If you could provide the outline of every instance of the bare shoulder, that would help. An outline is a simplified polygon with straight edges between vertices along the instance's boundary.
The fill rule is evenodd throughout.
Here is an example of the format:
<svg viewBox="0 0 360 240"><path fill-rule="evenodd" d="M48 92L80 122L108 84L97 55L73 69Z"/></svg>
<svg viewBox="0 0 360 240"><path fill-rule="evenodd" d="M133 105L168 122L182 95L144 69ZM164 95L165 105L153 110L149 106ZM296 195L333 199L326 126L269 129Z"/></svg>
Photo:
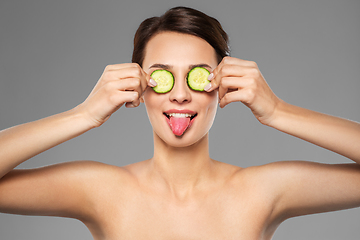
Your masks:
<svg viewBox="0 0 360 240"><path fill-rule="evenodd" d="M337 170L341 168L348 168L345 166L353 166L353 164L342 164L336 165L316 163L317 162L301 161L279 161L257 166L253 166L245 168L239 168L234 175L233 180L234 182L251 184L251 185L267 189L273 194L279 193L286 190L285 188L289 187L292 184L296 184L296 181L301 181L302 178L311 178L311 175L315 174L324 173L329 173L330 169Z"/></svg>
<svg viewBox="0 0 360 240"><path fill-rule="evenodd" d="M32 169L17 169L13 170L3 177L0 182L0 212L31 215L47 215L69 217L81 219L88 219L92 209L95 205L96 201L101 200L99 196L110 195L115 187L124 186L127 178L128 179L126 171L122 168L92 161L76 161L74 162L67 162L48 166Z"/></svg>
<svg viewBox="0 0 360 240"><path fill-rule="evenodd" d="M101 182L116 177L116 178L127 177L127 171L122 167L106 164L101 162L84 160L82 161L75 161L62 163L48 166L38 169L39 172L43 171L45 172L49 172L49 174L58 172L60 174L64 174L68 176L73 176L74 178L83 179L87 181L94 182Z"/></svg>
<svg viewBox="0 0 360 240"><path fill-rule="evenodd" d="M274 162L262 165L257 166L253 166L245 168L239 168L236 173L235 178L244 180L245 177L247 180L256 181L260 181L263 185L267 182L274 181L282 181L288 177L292 176L296 173L303 172L303 173L308 172L312 170L316 171L320 170L324 170L327 168L334 168L336 166L345 166L343 165L337 165L323 164L314 162L304 161L277 161L279 162Z"/></svg>
<svg viewBox="0 0 360 240"><path fill-rule="evenodd" d="M98 187L97 191L105 191L107 190L112 191L112 188L119 188L124 187L132 182L134 178L133 175L126 166L124 167L117 166L95 161L79 161L75 162L67 163L64 165L68 165L69 169L75 173L79 174L84 181L86 181L88 186L92 189Z"/></svg>
<svg viewBox="0 0 360 240"><path fill-rule="evenodd" d="M360 169L360 165L355 163L351 164L328 164L305 161L283 161L271 163L265 165L252 167L240 170L235 178L238 183L244 184L244 182L253 189L258 189L257 193L261 193L261 196L266 197L273 203L273 216L285 219L292 217L309 214L339 210L356 207L360 205Z"/></svg>
<svg viewBox="0 0 360 240"><path fill-rule="evenodd" d="M84 171L84 173L88 173L98 175L102 175L104 178L105 176L112 177L117 176L121 177L122 176L126 176L127 170L123 167L121 167L104 163L95 161L75 161L77 162L64 163L67 164L72 165L71 167L75 170Z"/></svg>
<svg viewBox="0 0 360 240"><path fill-rule="evenodd" d="M292 181L292 179L299 179L298 175L300 173L304 175L311 174L311 169L316 169L319 164L310 162L300 161L281 161L279 162L274 162L262 165L254 166L243 168L234 168L234 172L229 180L229 185L235 192L239 192L239 196L249 196L250 201L257 201L260 199L266 199L266 204L270 205L267 207L275 208L277 203L279 202L284 192L293 185L295 185L302 180Z"/></svg>
<svg viewBox="0 0 360 240"><path fill-rule="evenodd" d="M345 164L329 164L307 161L281 161L277 162L274 162L263 165L246 168L242 169L238 173L239 176L245 176L250 179L254 181L260 181L264 184L267 182L271 184L278 183L274 186L288 186L291 184L296 184L296 182L300 182L305 180L312 181L324 177L330 178L332 174L335 178L341 175L353 174L357 175L360 169L360 165L355 163Z"/></svg>
<svg viewBox="0 0 360 240"><path fill-rule="evenodd" d="M82 161L76 161L68 162L52 165L38 169L30 170L28 171L38 171L37 176L46 175L43 179L50 177L53 181L57 182L59 186L71 186L71 188L76 189L78 193L83 193L89 201L94 202L98 201L101 202L99 196L110 196L114 191L114 189L119 190L126 188L126 186L131 184L133 178L131 173L126 168L95 161L84 160Z"/></svg>

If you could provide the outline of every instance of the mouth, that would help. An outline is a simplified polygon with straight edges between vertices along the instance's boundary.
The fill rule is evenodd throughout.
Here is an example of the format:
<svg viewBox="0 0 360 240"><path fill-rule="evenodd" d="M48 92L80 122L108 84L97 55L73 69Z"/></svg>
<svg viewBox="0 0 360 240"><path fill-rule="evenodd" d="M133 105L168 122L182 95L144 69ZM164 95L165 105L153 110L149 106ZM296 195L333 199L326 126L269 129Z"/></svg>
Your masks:
<svg viewBox="0 0 360 240"><path fill-rule="evenodd" d="M164 112L163 114L169 119L171 118L169 117L182 118L190 118L190 120L191 120L197 116L197 113L193 114L183 113L170 113L168 114Z"/></svg>
<svg viewBox="0 0 360 240"><path fill-rule="evenodd" d="M175 135L180 137L181 136L185 133L185 131L189 129L193 123L196 118L198 114L195 112L187 110L176 110L172 109L174 110L170 110L163 113L166 118L167 123L168 123L170 128Z"/></svg>

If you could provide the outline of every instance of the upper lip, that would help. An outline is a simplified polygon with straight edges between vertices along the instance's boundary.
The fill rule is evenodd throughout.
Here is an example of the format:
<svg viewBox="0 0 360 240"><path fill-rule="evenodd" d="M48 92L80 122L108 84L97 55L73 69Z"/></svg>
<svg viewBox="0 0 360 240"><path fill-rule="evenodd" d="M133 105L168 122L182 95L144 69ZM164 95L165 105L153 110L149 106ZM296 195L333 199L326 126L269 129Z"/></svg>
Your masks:
<svg viewBox="0 0 360 240"><path fill-rule="evenodd" d="M168 114L173 113L185 113L193 115L198 114L194 111L193 111L186 109L171 109L164 112L164 113L168 115Z"/></svg>

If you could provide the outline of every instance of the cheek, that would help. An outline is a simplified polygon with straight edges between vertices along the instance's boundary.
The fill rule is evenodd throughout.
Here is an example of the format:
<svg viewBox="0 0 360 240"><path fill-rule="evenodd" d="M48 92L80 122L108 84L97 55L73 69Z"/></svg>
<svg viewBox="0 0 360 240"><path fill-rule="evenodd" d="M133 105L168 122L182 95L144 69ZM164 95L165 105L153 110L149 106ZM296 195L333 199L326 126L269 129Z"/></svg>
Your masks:
<svg viewBox="0 0 360 240"><path fill-rule="evenodd" d="M153 96L153 90L149 88L148 89L147 88L143 94L142 98L144 103L145 103L146 108L150 107L151 109L151 105L152 106L155 99L153 98L156 96Z"/></svg>
<svg viewBox="0 0 360 240"><path fill-rule="evenodd" d="M216 90L209 93L208 92L206 97L207 109L210 115L212 113L216 114L217 106L219 102L218 95L218 90Z"/></svg>
<svg viewBox="0 0 360 240"><path fill-rule="evenodd" d="M209 93L200 93L199 98L195 100L201 103L200 108L203 109L204 116L203 121L205 128L208 129L212 126L217 110L218 102L219 102L218 98L218 94L217 90L216 90Z"/></svg>
<svg viewBox="0 0 360 240"><path fill-rule="evenodd" d="M152 113L154 112L158 112L161 107L161 103L165 100L162 98L166 97L156 93L150 88L148 88L143 94L143 99L149 119L152 125L155 121L156 122L155 117L156 115Z"/></svg>

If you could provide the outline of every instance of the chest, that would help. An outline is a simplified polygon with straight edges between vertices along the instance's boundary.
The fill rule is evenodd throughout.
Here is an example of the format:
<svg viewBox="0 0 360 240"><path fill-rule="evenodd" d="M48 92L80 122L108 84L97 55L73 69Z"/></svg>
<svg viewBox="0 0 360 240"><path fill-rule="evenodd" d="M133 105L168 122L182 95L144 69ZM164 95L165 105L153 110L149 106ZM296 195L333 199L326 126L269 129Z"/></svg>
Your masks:
<svg viewBox="0 0 360 240"><path fill-rule="evenodd" d="M217 194L211 195L191 201L175 202L169 199L158 196L143 194L135 194L120 202L122 204L111 203L112 206L106 210L106 214L102 216L101 224L104 232L108 239L264 239L264 231L268 223L267 220L271 211L271 204L262 199L245 196L241 197Z"/></svg>

